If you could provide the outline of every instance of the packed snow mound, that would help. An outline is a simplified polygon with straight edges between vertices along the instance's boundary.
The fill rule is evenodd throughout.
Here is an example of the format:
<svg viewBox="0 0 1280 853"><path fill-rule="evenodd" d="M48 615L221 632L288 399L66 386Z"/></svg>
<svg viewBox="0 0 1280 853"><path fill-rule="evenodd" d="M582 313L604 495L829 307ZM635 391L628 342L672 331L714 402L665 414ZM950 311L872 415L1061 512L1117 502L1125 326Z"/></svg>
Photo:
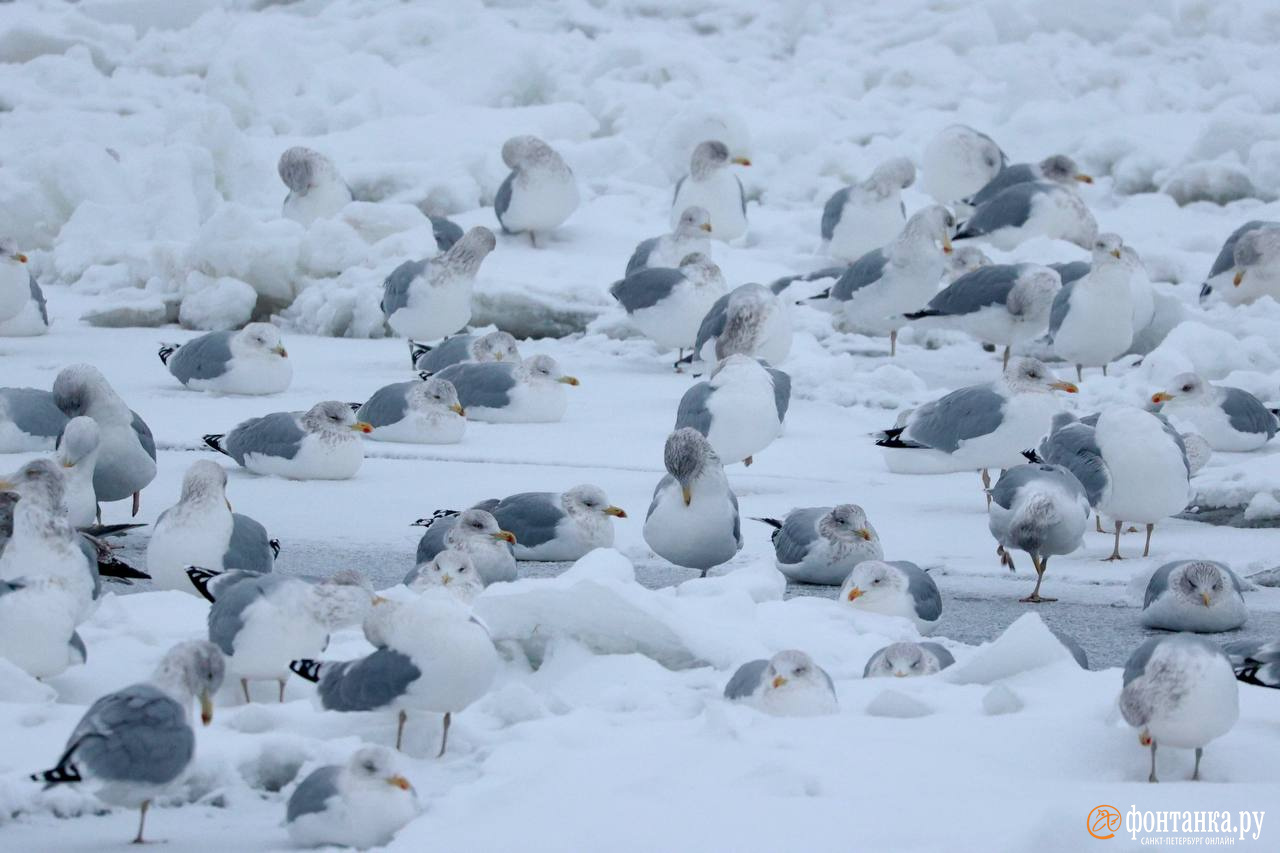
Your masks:
<svg viewBox="0 0 1280 853"><path fill-rule="evenodd" d="M1018 618L997 638L940 673L943 679L956 684L992 684L1020 673L1067 661L1077 666L1071 653L1045 624L1038 614L1028 613Z"/></svg>

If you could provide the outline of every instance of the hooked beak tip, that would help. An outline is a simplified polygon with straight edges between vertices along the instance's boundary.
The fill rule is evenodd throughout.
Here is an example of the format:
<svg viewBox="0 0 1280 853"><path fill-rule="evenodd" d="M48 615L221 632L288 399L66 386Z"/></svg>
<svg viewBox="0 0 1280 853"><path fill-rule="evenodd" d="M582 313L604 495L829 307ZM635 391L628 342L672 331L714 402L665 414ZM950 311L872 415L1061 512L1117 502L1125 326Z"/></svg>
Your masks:
<svg viewBox="0 0 1280 853"><path fill-rule="evenodd" d="M515 536L511 531L502 530L497 533L493 534L495 539L501 540L509 543L510 544L516 544L517 540Z"/></svg>
<svg viewBox="0 0 1280 853"><path fill-rule="evenodd" d="M450 410L461 416L465 417L465 411L464 407L460 404L455 404L450 406Z"/></svg>
<svg viewBox="0 0 1280 853"><path fill-rule="evenodd" d="M1081 173L1074 176L1074 179L1079 182L1088 184L1092 184L1095 180L1090 175Z"/></svg>
<svg viewBox="0 0 1280 853"><path fill-rule="evenodd" d="M772 681L772 686L776 689L781 687L787 683L787 681L784 677L780 676L776 676Z"/></svg>
<svg viewBox="0 0 1280 853"><path fill-rule="evenodd" d="M570 376L563 376L557 381L572 386L580 386L580 381L576 377Z"/></svg>
<svg viewBox="0 0 1280 853"><path fill-rule="evenodd" d="M21 263L25 264L29 261L28 256L22 253L14 254L14 259Z"/></svg>
<svg viewBox="0 0 1280 853"><path fill-rule="evenodd" d="M860 588L855 586L847 593L847 601L853 601L864 594Z"/></svg>
<svg viewBox="0 0 1280 853"><path fill-rule="evenodd" d="M750 159L746 157L734 157L731 162L740 165L749 167L753 164Z"/></svg>
<svg viewBox="0 0 1280 853"><path fill-rule="evenodd" d="M359 421L352 426L352 429L363 434L368 434L374 432L374 427L367 422Z"/></svg>
<svg viewBox="0 0 1280 853"><path fill-rule="evenodd" d="M1243 270L1236 272L1233 278L1233 285L1239 287L1243 279L1245 274Z"/></svg>
<svg viewBox="0 0 1280 853"><path fill-rule="evenodd" d="M412 790L412 784L404 777L396 774L395 776L389 777L387 783L402 790L408 791Z"/></svg>
<svg viewBox="0 0 1280 853"><path fill-rule="evenodd" d="M710 223L703 223L700 227L703 231L708 233L712 232L713 228Z"/></svg>

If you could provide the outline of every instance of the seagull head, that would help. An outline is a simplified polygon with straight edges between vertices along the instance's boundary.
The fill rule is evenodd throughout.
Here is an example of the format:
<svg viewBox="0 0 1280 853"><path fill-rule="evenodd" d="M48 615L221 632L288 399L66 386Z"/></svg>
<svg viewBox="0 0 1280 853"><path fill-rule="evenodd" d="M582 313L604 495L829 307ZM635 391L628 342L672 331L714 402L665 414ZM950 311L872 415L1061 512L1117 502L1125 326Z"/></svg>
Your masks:
<svg viewBox="0 0 1280 853"><path fill-rule="evenodd" d="M690 427L685 427L671 433L666 440L664 451L664 464L668 472L677 482L681 489L684 503L687 507L691 503L693 485L697 479L709 465L719 465L719 460L707 439L698 431Z"/></svg>
<svg viewBox="0 0 1280 853"><path fill-rule="evenodd" d="M1194 373L1183 373L1174 377L1167 389L1158 392L1151 397L1151 402L1158 405L1175 399L1202 404L1209 401L1209 387L1203 379Z"/></svg>
<svg viewBox="0 0 1280 853"><path fill-rule="evenodd" d="M1017 393L1061 391L1068 393L1078 393L1078 387L1073 383L1061 380L1037 359L1028 357L1018 357L1011 360L1003 375L1003 381L1010 391Z"/></svg>
<svg viewBox="0 0 1280 853"><path fill-rule="evenodd" d="M506 331L493 331L478 337L471 343L471 354L473 359L478 362L499 362L518 363L522 361L515 338Z"/></svg>
<svg viewBox="0 0 1280 853"><path fill-rule="evenodd" d="M687 239L704 237L708 233L713 231L709 212L701 206L690 206L683 211L675 229L676 235Z"/></svg>
<svg viewBox="0 0 1280 853"><path fill-rule="evenodd" d="M899 642L886 647L872 657L864 673L864 677L916 677L935 673L941 668L937 659L918 643L912 642Z"/></svg>
<svg viewBox="0 0 1280 853"><path fill-rule="evenodd" d="M907 577L890 563L880 560L865 560L855 566L843 583L837 597L838 601L851 604L856 608L879 612L896 609L893 604L907 593Z"/></svg>
<svg viewBox="0 0 1280 853"><path fill-rule="evenodd" d="M1220 600L1228 584L1228 580L1221 568L1215 563L1208 561L1191 561L1184 565L1174 587L1180 599L1186 604L1196 607L1211 607Z"/></svg>
<svg viewBox="0 0 1280 853"><path fill-rule="evenodd" d="M819 521L818 530L822 535L835 540L848 543L874 543L879 541L876 533L867 520L864 510L856 504L842 504L833 508Z"/></svg>
<svg viewBox="0 0 1280 853"><path fill-rule="evenodd" d="M469 604L484 590L484 584L470 556L461 550L447 549L440 552L429 562L420 566L410 589L421 594L430 590L443 591Z"/></svg>
<svg viewBox="0 0 1280 853"><path fill-rule="evenodd" d="M1044 159L1038 164L1041 173L1045 179L1059 183L1068 184L1072 182L1093 183L1093 179L1090 175L1083 173L1073 159L1065 155L1057 154Z"/></svg>
<svg viewBox="0 0 1280 853"><path fill-rule="evenodd" d="M406 402L412 411L435 416L443 416L450 412L458 416L465 416L465 410L461 404L455 387L452 382L436 377L430 377L420 382L414 384L406 395Z"/></svg>
<svg viewBox="0 0 1280 853"><path fill-rule="evenodd" d="M1112 233L1102 233L1095 238L1092 247L1092 268L1096 270L1100 266L1115 262L1123 259L1125 246L1123 240L1119 235Z"/></svg>
<svg viewBox="0 0 1280 853"><path fill-rule="evenodd" d="M224 656L216 646L206 641L186 641L173 646L160 661L153 677L154 682L180 702L186 708L194 698L200 702L202 724L207 726L213 720L213 697L221 686L225 676L226 665Z"/></svg>
<svg viewBox="0 0 1280 853"><path fill-rule="evenodd" d="M776 653L769 661L763 675L765 691L791 691L808 688L818 687L827 688L826 681L821 671L807 654L798 650L787 650Z"/></svg>
<svg viewBox="0 0 1280 853"><path fill-rule="evenodd" d="M406 778L395 771L393 755L387 748L378 746L364 746L353 753L345 769L345 774L348 785L355 787L377 791L385 790L384 786L388 786L413 794L414 788Z"/></svg>
<svg viewBox="0 0 1280 853"><path fill-rule="evenodd" d="M100 442L100 430L96 421L89 417L81 416L70 420L64 428L58 447L58 460L64 468L73 468L80 463L94 461Z"/></svg>
<svg viewBox="0 0 1280 853"><path fill-rule="evenodd" d="M315 405L300 418L304 427L308 432L336 434L344 435L352 431L363 434L373 433L373 426L365 422L358 421L348 404L337 401L323 401Z"/></svg>
<svg viewBox="0 0 1280 853"><path fill-rule="evenodd" d="M249 323L230 339L234 355L257 355L269 357L287 358L288 354L282 343L279 329L270 323Z"/></svg>
<svg viewBox="0 0 1280 853"><path fill-rule="evenodd" d="M574 386L580 385L579 380L575 377L564 374L557 361L549 355L538 354L521 363L521 372L532 382L538 382L559 383Z"/></svg>
<svg viewBox="0 0 1280 853"><path fill-rule="evenodd" d="M610 503L604 491L595 485L583 484L572 488L565 492L562 499L565 510L571 515L580 516L584 515L595 516L601 515L618 518L627 518L624 510Z"/></svg>
<svg viewBox="0 0 1280 853"><path fill-rule="evenodd" d="M16 242L8 239L0 239L0 263L3 263L17 266L28 263L28 257L20 251Z"/></svg>

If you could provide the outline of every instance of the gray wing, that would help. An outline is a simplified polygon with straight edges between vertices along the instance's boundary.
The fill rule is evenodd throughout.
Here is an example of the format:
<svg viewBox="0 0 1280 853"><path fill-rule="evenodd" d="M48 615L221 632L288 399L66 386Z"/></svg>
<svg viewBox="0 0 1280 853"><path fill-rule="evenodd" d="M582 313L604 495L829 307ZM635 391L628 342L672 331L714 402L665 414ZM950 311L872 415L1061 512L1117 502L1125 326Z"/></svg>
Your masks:
<svg viewBox="0 0 1280 853"><path fill-rule="evenodd" d="M853 188L847 186L834 193L827 201L824 206L821 222L821 235L824 240L831 240L835 229L842 217L843 209Z"/></svg>
<svg viewBox="0 0 1280 853"><path fill-rule="evenodd" d="M193 379L202 380L213 379L226 373L231 359L230 341L233 333L229 331L221 331L207 334L196 338L179 347L169 359L167 366L171 374L185 385Z"/></svg>
<svg viewBox="0 0 1280 853"><path fill-rule="evenodd" d="M1188 479L1190 476L1190 462L1187 454L1185 442L1181 434L1172 424L1166 416L1157 412L1152 414L1161 421L1162 427L1164 432L1177 447L1180 451Z"/></svg>
<svg viewBox="0 0 1280 853"><path fill-rule="evenodd" d="M1079 279L1069 282L1065 282L1056 294L1051 305L1048 333L1051 341L1069 313L1071 295Z"/></svg>
<svg viewBox="0 0 1280 853"><path fill-rule="evenodd" d="M740 177L735 176L738 184L740 199L740 205L743 215L745 216L747 212L747 204L745 196L745 189Z"/></svg>
<svg viewBox="0 0 1280 853"><path fill-rule="evenodd" d="M947 286L932 299L923 313L930 316L958 316L973 313L989 305L1004 304L1020 274L1019 265L991 265L965 274Z"/></svg>
<svg viewBox="0 0 1280 853"><path fill-rule="evenodd" d="M991 233L1007 227L1021 227L1030 217L1032 202L1035 197L1056 188L1056 185L1034 182L1016 184L1004 190L976 209L973 214L961 227L956 236L958 238L973 237Z"/></svg>
<svg viewBox="0 0 1280 853"><path fill-rule="evenodd" d="M135 412L131 411L132 419L131 425L142 447L154 461L157 459L156 447L153 435L145 421Z"/></svg>
<svg viewBox="0 0 1280 853"><path fill-rule="evenodd" d="M731 503L734 509L733 534L738 551L743 547L743 539L741 533L741 517L738 500L734 492L731 489L728 493Z"/></svg>
<svg viewBox="0 0 1280 853"><path fill-rule="evenodd" d="M772 377L775 401L779 423L783 421L788 410L791 396L791 378L786 372L773 368L762 362Z"/></svg>
<svg viewBox="0 0 1280 853"><path fill-rule="evenodd" d="M732 290L717 299L712 305L700 324L694 348L694 354L699 353L707 342L720 336L723 332L727 323L727 307Z"/></svg>
<svg viewBox="0 0 1280 853"><path fill-rule="evenodd" d="M464 234L463 230L459 225L444 217L429 216L438 252L447 252Z"/></svg>
<svg viewBox="0 0 1280 853"><path fill-rule="evenodd" d="M389 648L380 648L366 657L348 662L322 664L318 692L324 709L345 712L374 710L386 707L406 692L409 686L423 674L409 657L402 653Z"/></svg>
<svg viewBox="0 0 1280 853"><path fill-rule="evenodd" d="M924 405L917 409L906 431L906 437L925 446L950 453L955 452L964 441L991 433L1002 423L1005 398L987 386L972 386L955 390L936 401Z"/></svg>
<svg viewBox="0 0 1280 853"><path fill-rule="evenodd" d="M1151 604L1169 589L1169 577L1172 571L1187 561L1179 560L1162 565L1150 578L1146 589L1143 604L1143 610L1147 609Z"/></svg>
<svg viewBox="0 0 1280 853"><path fill-rule="evenodd" d="M327 802L333 797L339 794L338 781L342 768L336 765L328 765L319 768L307 776L298 786L291 795L287 805L286 822L291 822L303 815L325 811Z"/></svg>
<svg viewBox="0 0 1280 853"><path fill-rule="evenodd" d="M1083 669L1088 670L1089 666L1087 654L1083 647L1071 636L1053 626L1046 624L1050 631L1071 654L1079 666Z"/></svg>
<svg viewBox="0 0 1280 853"><path fill-rule="evenodd" d="M687 175L678 179L674 189L672 200L672 205L674 206L679 195L679 193L687 177Z"/></svg>
<svg viewBox="0 0 1280 853"><path fill-rule="evenodd" d="M927 621L936 621L940 617L942 609L942 600L937 586L929 574L910 561L890 561L890 563L904 572L908 579L908 591L914 601L917 615Z"/></svg>
<svg viewBox="0 0 1280 853"><path fill-rule="evenodd" d="M1049 267L1059 273L1061 282L1064 286L1078 280L1088 274L1091 270L1091 263L1086 261L1072 261L1074 262L1048 264Z"/></svg>
<svg viewBox="0 0 1280 853"><path fill-rule="evenodd" d="M557 524L567 516L554 493L532 492L513 495L502 500L492 511L501 528L514 534L518 545L531 548L555 540Z"/></svg>
<svg viewBox="0 0 1280 853"><path fill-rule="evenodd" d="M1022 487L1035 482L1050 482L1072 494L1085 497L1084 490L1076 477L1067 469L1058 465L1033 463L1014 467L1005 471L990 491L993 502L1005 509L1010 509L1016 499L1017 493Z"/></svg>
<svg viewBox="0 0 1280 853"><path fill-rule="evenodd" d="M1125 666L1123 674L1123 684L1127 685L1145 672L1145 668L1155 649L1164 638L1160 637L1154 637L1145 641L1132 653Z"/></svg>
<svg viewBox="0 0 1280 853"><path fill-rule="evenodd" d="M865 254L846 269L830 290L830 298L841 301L848 301L854 292L880 280L889 261L888 255L881 249L875 249Z"/></svg>
<svg viewBox="0 0 1280 853"><path fill-rule="evenodd" d="M944 647L937 643L928 641L919 643L920 647L932 653L938 661L940 669L944 669L955 663L953 655Z"/></svg>
<svg viewBox="0 0 1280 853"><path fill-rule="evenodd" d="M36 304L44 326L49 327L49 319L47 309L47 304L42 290L33 274L29 274L29 285L30 297Z"/></svg>
<svg viewBox="0 0 1280 853"><path fill-rule="evenodd" d="M387 385L374 392L356 413L357 419L368 423L375 427L391 425L403 419L407 411L406 393L413 387L418 384L416 380Z"/></svg>
<svg viewBox="0 0 1280 853"><path fill-rule="evenodd" d="M19 430L28 435L46 437L56 439L63 431L69 419L55 404L53 394L47 391L31 388L0 388L0 409Z"/></svg>
<svg viewBox="0 0 1280 853"><path fill-rule="evenodd" d="M470 360L470 346L475 337L471 334L459 334L447 338L418 357L414 365L415 369L433 374L451 365Z"/></svg>
<svg viewBox="0 0 1280 853"><path fill-rule="evenodd" d="M98 565L99 554L96 544L87 536L83 534L77 534L77 546L85 557L88 564L86 568L92 579L92 598L96 600L101 595L101 578Z"/></svg>
<svg viewBox="0 0 1280 853"><path fill-rule="evenodd" d="M437 554L447 548L445 540L448 533L457 522L457 516L446 516L435 519L425 530L418 544L416 552L416 563L421 564L429 561ZM407 585L417 576L416 565L404 581Z"/></svg>
<svg viewBox="0 0 1280 853"><path fill-rule="evenodd" d="M244 466L246 454L253 453L293 460L299 450L305 434L292 413L279 412L248 420L238 425L227 434L225 444L228 454L240 464Z"/></svg>
<svg viewBox="0 0 1280 853"><path fill-rule="evenodd" d="M389 317L408 304L410 287L413 281L422 275L427 267L427 260L406 261L394 269L384 281L381 308L385 317Z"/></svg>
<svg viewBox="0 0 1280 853"><path fill-rule="evenodd" d="M626 267L625 276L629 276L647 266L648 260L659 241L659 236L642 240L637 246L629 260Z"/></svg>
<svg viewBox="0 0 1280 853"><path fill-rule="evenodd" d="M673 431L689 426L704 435L708 434L711 424L711 416L707 404L713 392L710 382L698 382L689 388L682 397L678 405L677 415Z"/></svg>
<svg viewBox="0 0 1280 853"><path fill-rule="evenodd" d="M646 268L630 274L610 287L610 293L628 313L654 306L668 297L679 283L685 280L684 274L678 269L658 267L659 268Z"/></svg>
<svg viewBox="0 0 1280 853"><path fill-rule="evenodd" d="M224 588L219 589L217 598L211 605L207 619L209 641L217 646L227 656L233 655L236 636L244 626L244 611L251 605L286 583L284 579L268 574L252 577L244 577Z"/></svg>
<svg viewBox="0 0 1280 853"><path fill-rule="evenodd" d="M1221 404L1222 409L1227 414L1231 427L1241 432L1266 434L1268 439L1272 438L1277 430L1277 419L1267 407L1253 395L1241 389L1232 387L1223 387L1224 394Z"/></svg>
<svg viewBox="0 0 1280 853"><path fill-rule="evenodd" d="M887 651L888 647L887 646L878 650L869 657L864 667L863 677L866 678L875 664L884 657L885 652Z"/></svg>
<svg viewBox="0 0 1280 853"><path fill-rule="evenodd" d="M1040 180L1031 164L1024 163L1008 166L1003 169L976 193L967 200L968 205L976 207L986 202L1004 190L1016 184Z"/></svg>
<svg viewBox="0 0 1280 853"><path fill-rule="evenodd" d="M651 516L658 503L658 498L661 493L667 489L673 487L677 481L672 475L668 473L663 476L655 488L650 505L645 515L646 520Z"/></svg>
<svg viewBox="0 0 1280 853"><path fill-rule="evenodd" d="M512 375L514 367L507 363L469 363L451 365L435 375L451 382L455 387L461 404L466 410L472 407L503 408L510 403L510 391L516 383Z"/></svg>
<svg viewBox="0 0 1280 853"><path fill-rule="evenodd" d="M70 737L63 758L88 767L95 777L117 781L162 784L172 781L186 768L194 753L194 733L186 718L185 710L173 699L151 684L136 684L99 698L88 710Z"/></svg>
<svg viewBox="0 0 1280 853"><path fill-rule="evenodd" d="M794 510L787 515L782 526L773 537L773 544L778 562L787 565L800 563L806 556L810 547L819 537L816 527L818 520L829 511L831 507L815 507Z"/></svg>
<svg viewBox="0 0 1280 853"><path fill-rule="evenodd" d="M1109 469L1102 457L1101 451L1097 443L1093 426L1082 422L1072 422L1054 430L1040 444L1039 455L1045 462L1063 467L1072 473L1083 488L1090 505L1096 508L1109 484Z"/></svg>
<svg viewBox="0 0 1280 853"><path fill-rule="evenodd" d="M505 222L503 222L503 216L508 209L511 201L513 181L516 173L513 170L506 178L500 186L495 197L494 206L496 216L505 233L512 233L507 228Z"/></svg>
<svg viewBox="0 0 1280 853"><path fill-rule="evenodd" d="M264 526L250 517L233 512L233 525L228 547L223 559L224 569L238 569L251 572L268 573L273 569L274 559L269 536Z"/></svg>
<svg viewBox="0 0 1280 853"><path fill-rule="evenodd" d="M1239 227L1228 236L1215 260L1207 278L1212 278L1233 268L1235 264L1234 257L1234 249L1241 237L1254 230L1280 225L1280 223L1258 220L1252 220Z"/></svg>
<svg viewBox="0 0 1280 853"><path fill-rule="evenodd" d="M724 690L724 698L732 700L747 698L754 694L758 688L764 673L768 666L768 661L764 659L758 659L746 663L740 666L728 682Z"/></svg>

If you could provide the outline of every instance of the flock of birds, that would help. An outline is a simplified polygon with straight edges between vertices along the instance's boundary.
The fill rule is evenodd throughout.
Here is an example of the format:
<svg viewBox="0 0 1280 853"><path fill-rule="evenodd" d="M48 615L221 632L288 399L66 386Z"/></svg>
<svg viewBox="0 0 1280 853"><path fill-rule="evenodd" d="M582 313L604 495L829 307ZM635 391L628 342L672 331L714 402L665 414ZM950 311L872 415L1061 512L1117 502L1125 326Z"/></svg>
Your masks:
<svg viewBox="0 0 1280 853"><path fill-rule="evenodd" d="M642 535L657 556L703 574L731 560L743 545L741 511L724 465L751 461L783 433L792 387L784 370L797 302L834 312L841 327L889 338L890 355L907 324L946 325L1004 352L1000 375L908 411L875 438L891 471L915 474L980 471L999 559L1012 570L1015 550L1027 553L1038 577L1027 602L1039 602L1048 560L1080 549L1090 514L1113 521L1117 559L1124 524L1145 524L1148 554L1153 527L1188 504L1190 476L1212 451L1254 451L1275 436L1277 415L1253 395L1187 374L1152 395L1147 407L1113 406L1083 418L1061 410L1058 395L1079 390L1026 352L1031 346L1068 364L1107 371L1151 318L1151 289L1136 253L1115 234L1101 233L1074 186L1091 180L1065 155L1014 165L986 135L958 124L941 132L923 155L924 187L939 203L907 215L900 193L917 178L912 161L896 157L830 198L821 217L821 237L839 267L730 289L712 257L714 244L746 233L748 205L734 166L750 164L718 140L700 143L673 195L670 233L640 242L611 292L638 331L700 378L681 397ZM224 466L204 458L187 468L178 501L155 520L142 570L119 561L107 541L140 525L102 525L100 504L131 499L133 516L157 468L152 433L96 367L80 364L61 369L50 389L0 388L0 452L54 451L0 480L0 655L38 679L85 661L88 650L78 633L108 580L146 579L208 600L207 638L174 646L150 680L107 694L89 708L53 769L33 776L49 785L94 781L104 802L140 808L139 842L149 803L181 778L194 756L193 701L208 725L221 682L238 678L246 703L254 682L277 682L279 700L292 673L315 683L319 705L332 712L387 711L397 718L397 749L410 715L444 715L439 754L444 755L451 718L487 692L499 666L498 651L470 604L486 585L516 579L518 561L572 561L614 542L613 520L627 517L598 486L517 494L417 521L425 530L401 591L384 598L356 571L320 579L284 576L271 570L280 545L260 522L232 510ZM381 388L360 404L322 400L305 412L273 412L203 440L249 472L298 480L351 478L361 469L364 440L445 444L462 440L467 422L559 422L577 381L545 354L524 358L511 334L466 332L476 271L498 243L492 230L432 219L439 255L403 263L384 280L381 306L390 330L408 339L413 378ZM1135 651L1124 671L1120 708L1154 756L1157 744L1196 750L1228 730L1237 717L1237 681L1280 687L1280 642L1221 647L1187 633L1231 631L1248 618L1238 576L1221 562L1187 558L1166 564L1149 580L1142 624L1179 633L1151 638ZM886 561L880 537L860 506L798 507L770 525L778 569L793 582L839 586L837 601L860 610L905 618L926 635L939 624L944 600L930 575L909 560ZM287 826L300 843L366 846L384 842L416 813L414 793L386 749L367 745L344 766L321 767L300 783L287 804ZM178 383L200 393L267 396L289 387L293 368L275 325L254 323L161 348L160 360ZM501 229L538 245L579 205L575 176L554 148L524 135L506 142L501 157L512 170L493 203ZM838 707L831 678L803 651L789 650L741 666L723 694L775 714L827 714ZM1280 222L1249 222L1228 238L1204 288L1238 305L1280 290ZM283 214L306 224L336 214L352 197L333 162L315 151L294 147L282 155L278 172L289 189ZM33 311L46 319L43 297L17 248L0 243L0 326ZM955 662L938 642L901 642L877 651L866 663L865 677L930 675ZM1091 251L1089 262L993 264L969 239L1009 249L1036 235L1065 239ZM350 661L318 660L332 631L359 624L375 651ZM1084 651L1062 638L1083 667Z"/></svg>

